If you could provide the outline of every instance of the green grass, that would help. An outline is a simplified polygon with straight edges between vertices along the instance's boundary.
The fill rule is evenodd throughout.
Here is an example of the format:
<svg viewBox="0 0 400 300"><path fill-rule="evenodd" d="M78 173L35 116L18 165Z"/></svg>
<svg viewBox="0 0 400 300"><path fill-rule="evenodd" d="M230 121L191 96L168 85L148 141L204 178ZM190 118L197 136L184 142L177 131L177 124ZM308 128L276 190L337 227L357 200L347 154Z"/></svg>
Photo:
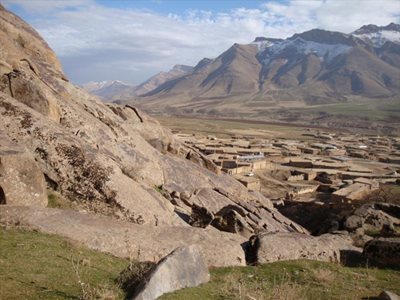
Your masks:
<svg viewBox="0 0 400 300"><path fill-rule="evenodd" d="M400 272L393 270L358 268L351 268L329 263L325 263L313 261L289 261L273 263L256 267L226 268L211 270L211 282L197 287L181 290L164 296L159 299L166 300L225 299L284 299L288 300L295 299L359 299L366 297L378 296L382 290L389 290L400 295Z"/></svg>
<svg viewBox="0 0 400 300"><path fill-rule="evenodd" d="M310 106L306 108L298 110L304 113L309 112L323 112L335 115L354 116L358 117L367 118L370 120L400 120L400 105L398 101L389 101L371 101L360 103L343 103L320 106Z"/></svg>
<svg viewBox="0 0 400 300"><path fill-rule="evenodd" d="M0 228L0 299L123 299L127 295L115 284L120 272L129 265L129 261L91 250L68 241L58 236L23 230ZM194 288L186 289L165 295L160 299L189 299L255 299L259 300L266 299L359 299L370 296L376 296L384 289L400 294L400 272L393 270L343 267L339 265L312 261L290 261L273 263L256 267L234 267L211 269L211 282Z"/></svg>
<svg viewBox="0 0 400 300"><path fill-rule="evenodd" d="M282 125L258 122L260 123L243 120L225 120L213 119L174 117L166 117L158 116L157 118L161 124L173 130L177 130L183 133L188 133L190 134L195 133L205 135L214 135L220 138L228 138L236 133L240 135L253 136L267 136L277 138L277 137L284 138L300 138L305 140L311 138L301 136L302 134L307 132L306 128L293 125L294 126L286 125Z"/></svg>
<svg viewBox="0 0 400 300"><path fill-rule="evenodd" d="M124 299L124 292L116 287L115 280L118 275L130 262L105 254L90 250L84 247L75 245L61 237L34 232L0 228L0 299L81 299L86 293L86 298L99 297L105 299L105 295L111 295L115 298L108 299ZM79 284L77 270L83 284Z"/></svg>
<svg viewBox="0 0 400 300"><path fill-rule="evenodd" d="M76 209L74 204L70 201L64 198L60 193L52 191L48 195L48 202L47 207L51 208L70 209Z"/></svg>

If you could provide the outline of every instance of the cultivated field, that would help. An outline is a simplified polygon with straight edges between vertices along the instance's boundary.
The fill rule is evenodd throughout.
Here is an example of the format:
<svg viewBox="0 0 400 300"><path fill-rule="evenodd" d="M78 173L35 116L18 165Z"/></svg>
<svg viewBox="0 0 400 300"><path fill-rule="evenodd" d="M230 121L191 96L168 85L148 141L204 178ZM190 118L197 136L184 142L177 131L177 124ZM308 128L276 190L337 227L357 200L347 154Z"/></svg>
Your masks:
<svg viewBox="0 0 400 300"><path fill-rule="evenodd" d="M283 124L259 121L225 119L195 118L157 116L158 121L164 126L176 131L184 133L198 133L206 135L213 135L217 137L225 138L233 135L254 136L266 138L275 138L298 139L300 136L302 140L310 139L310 137L301 137L302 134L308 132L307 126L300 126L287 124ZM325 131L332 131L329 129L322 129Z"/></svg>

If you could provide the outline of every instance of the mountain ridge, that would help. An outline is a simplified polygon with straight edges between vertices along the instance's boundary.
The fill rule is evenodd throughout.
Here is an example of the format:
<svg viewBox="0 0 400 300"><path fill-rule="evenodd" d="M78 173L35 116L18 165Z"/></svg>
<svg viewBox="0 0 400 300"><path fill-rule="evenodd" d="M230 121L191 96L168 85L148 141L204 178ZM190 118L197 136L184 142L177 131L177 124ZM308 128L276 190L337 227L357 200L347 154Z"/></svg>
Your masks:
<svg viewBox="0 0 400 300"><path fill-rule="evenodd" d="M160 85L167 81L184 75L192 71L193 67L185 65L176 64L168 71L160 72L152 76L140 84L135 86L135 85L128 84L118 80L100 81L102 82L91 81L82 85L82 88L88 92L100 97L103 101L108 102L119 101L123 99L127 99L143 95L155 89Z"/></svg>
<svg viewBox="0 0 400 300"><path fill-rule="evenodd" d="M286 39L272 39L258 36L252 43L243 45L235 44L214 59L203 59L194 67L193 71L179 78L167 81L133 102L149 112L160 113L166 110L170 113L197 113L203 111L212 111L218 113L251 111L263 114L259 111L275 107L303 107L311 105L321 105L339 103L351 103L359 99L365 101L378 101L378 99L396 99L400 93L399 75L400 71L400 40L397 39L397 31L400 25L392 23L386 26L364 26L354 32L349 34L319 29L314 29L294 35ZM360 37L360 32L365 32L366 28L374 28L375 34L392 30L396 35L382 35L380 42L365 36Z"/></svg>

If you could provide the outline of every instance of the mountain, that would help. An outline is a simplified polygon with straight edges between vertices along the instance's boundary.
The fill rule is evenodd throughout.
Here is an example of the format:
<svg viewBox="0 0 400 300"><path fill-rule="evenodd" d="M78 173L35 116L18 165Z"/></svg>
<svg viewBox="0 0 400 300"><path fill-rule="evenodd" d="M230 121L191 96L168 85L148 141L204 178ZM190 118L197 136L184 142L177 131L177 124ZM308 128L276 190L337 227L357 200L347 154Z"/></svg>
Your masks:
<svg viewBox="0 0 400 300"><path fill-rule="evenodd" d="M168 81L180 77L189 73L193 71L193 67L185 65L175 65L172 69L166 72L160 72L147 80L136 87L135 91L137 95L143 95L155 89L159 86Z"/></svg>
<svg viewBox="0 0 400 300"><path fill-rule="evenodd" d="M378 101L378 99L399 99L400 89L400 60L399 25L393 23L382 27L371 25L364 26L352 34L315 29L292 36L284 40L258 37L250 44L244 45L235 44L216 58L201 60L192 72L178 78L167 81L134 103L146 110L157 113L167 112L178 113L201 113L223 115L234 115L238 113L248 113L259 116L273 108L280 107L306 107L310 105L323 105L337 103L351 103L355 101Z"/></svg>
<svg viewBox="0 0 400 300"><path fill-rule="evenodd" d="M372 24L363 26L359 29L353 32L352 35L364 40L365 41L371 41L375 48L379 48L383 46L387 42L391 42L400 43L400 24L391 23L386 26L377 26Z"/></svg>
<svg viewBox="0 0 400 300"><path fill-rule="evenodd" d="M117 80L109 81L96 82L92 81L87 83L82 86L85 90L93 94L99 96L103 101L108 102L119 101L127 99L132 99L138 96L143 95L155 89L167 81L180 77L192 71L194 67L183 65L175 65L172 69L166 72L160 72L137 86L130 85Z"/></svg>
<svg viewBox="0 0 400 300"><path fill-rule="evenodd" d="M93 94L99 96L103 101L110 102L121 99L121 98L126 99L135 95L135 86L127 84L117 80L112 81L108 81L96 82L92 81L87 83L82 86L85 90Z"/></svg>

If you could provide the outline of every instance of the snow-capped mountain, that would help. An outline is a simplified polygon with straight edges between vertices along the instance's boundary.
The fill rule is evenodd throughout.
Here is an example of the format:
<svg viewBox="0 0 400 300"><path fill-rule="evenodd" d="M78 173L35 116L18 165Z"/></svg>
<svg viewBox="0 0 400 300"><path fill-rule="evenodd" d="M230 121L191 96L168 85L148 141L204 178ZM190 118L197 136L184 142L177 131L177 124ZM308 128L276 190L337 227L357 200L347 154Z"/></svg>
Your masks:
<svg viewBox="0 0 400 300"><path fill-rule="evenodd" d="M113 101L121 99L125 99L134 98L130 96L134 96L135 87L133 86L118 80L114 80L110 81L106 81L96 82L92 81L87 83L82 86L85 90L100 97L105 101Z"/></svg>
<svg viewBox="0 0 400 300"><path fill-rule="evenodd" d="M87 83L82 85L82 87L86 90L90 92L98 90L111 86L115 86L120 85L122 86L129 85L119 80L111 80L109 81L100 81L102 82L91 81Z"/></svg>
<svg viewBox="0 0 400 300"><path fill-rule="evenodd" d="M96 82L92 81L87 83L82 86L85 90L100 97L105 101L118 101L136 98L138 96L143 95L155 89L167 81L178 78L187 74L193 71L193 67L185 65L175 65L173 68L166 72L161 72L151 77L147 80L137 86L130 85L119 80Z"/></svg>
<svg viewBox="0 0 400 300"><path fill-rule="evenodd" d="M400 25L391 24L381 27L370 25L364 26L351 34L315 29L294 35L284 40L259 37L247 45L235 44L215 59L202 59L192 71L184 76L167 81L145 95L147 101L141 101L145 107L163 110L164 108L189 111L222 110L222 105L229 105L225 109L234 110L232 103L247 110L254 108L288 105L292 103L315 104L325 104L339 102L348 102L354 99L393 99L400 95L400 47L397 36Z"/></svg>
<svg viewBox="0 0 400 300"><path fill-rule="evenodd" d="M395 43L400 44L400 25L398 24L392 23L386 26L366 25L355 31L351 34L354 36L364 40L365 41L371 41L374 47L378 48L383 46L387 41Z"/></svg>

